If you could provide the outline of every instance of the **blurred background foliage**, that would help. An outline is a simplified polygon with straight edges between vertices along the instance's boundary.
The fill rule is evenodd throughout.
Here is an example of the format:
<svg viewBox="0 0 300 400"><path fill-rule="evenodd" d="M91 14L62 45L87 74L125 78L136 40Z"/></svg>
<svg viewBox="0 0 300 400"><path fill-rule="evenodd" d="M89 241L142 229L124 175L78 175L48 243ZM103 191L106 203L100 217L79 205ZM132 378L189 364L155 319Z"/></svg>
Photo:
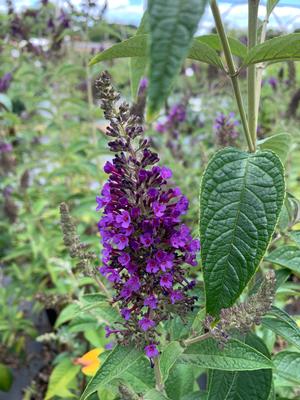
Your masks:
<svg viewBox="0 0 300 400"><path fill-rule="evenodd" d="M78 306L88 310L89 295L97 292L96 282L74 266L63 245L59 219L59 204L64 201L68 204L82 240L91 245L98 255L100 251L97 223L99 217L95 211L95 197L106 179L102 168L104 161L111 158L106 145L105 122L95 96L94 82L102 69L108 69L125 99L131 102L128 60L122 59L88 67L88 62L94 54L135 33L136 27L106 23L105 18L106 7L98 7L89 1L76 10L71 4L62 9L45 0L36 8L17 12L8 0L6 11L0 14L0 231L0 382L0 399L41 399L77 397L87 381L74 360L93 347L103 349L108 343L104 336L104 324L113 316L93 310L78 314ZM186 218L197 236L199 180L211 154L224 145L245 146L229 82L224 74L210 66L186 62L171 95L156 122L146 125L146 132L164 164L174 170L174 181L190 199L190 210ZM292 61L268 66L263 79L261 110L258 133L260 139L266 138L271 133L289 133L292 138L288 151L286 169L288 190L294 197L286 207L273 248L279 243L289 243L289 230L296 229L299 218L300 178L300 141L299 130L300 108L300 67ZM282 273L284 283L279 289L277 303L296 316L300 316L299 297L299 273ZM284 348L286 344L268 331L262 329L260 334L265 336L270 350ZM295 398L295 389L279 381L278 393L285 398ZM135 110L143 115L145 86L141 90ZM113 399L119 396L108 388L100 399ZM230 35L244 41L244 32L230 31ZM201 272L197 273L201 289Z"/></svg>

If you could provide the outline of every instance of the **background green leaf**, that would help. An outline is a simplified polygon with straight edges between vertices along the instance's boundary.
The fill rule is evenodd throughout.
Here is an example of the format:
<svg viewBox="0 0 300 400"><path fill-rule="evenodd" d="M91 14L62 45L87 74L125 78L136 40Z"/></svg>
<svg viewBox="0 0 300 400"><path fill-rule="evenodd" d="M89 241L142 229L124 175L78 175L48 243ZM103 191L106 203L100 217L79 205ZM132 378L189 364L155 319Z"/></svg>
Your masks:
<svg viewBox="0 0 300 400"><path fill-rule="evenodd" d="M269 40L252 48L248 53L244 60L244 65L249 65L268 61L277 62L288 60L300 60L300 33L292 33L294 34L283 35Z"/></svg>
<svg viewBox="0 0 300 400"><path fill-rule="evenodd" d="M266 261L276 264L289 269L299 274L300 274L300 250L298 246L288 245L284 246L282 246L273 251L266 257L265 258Z"/></svg>
<svg viewBox="0 0 300 400"><path fill-rule="evenodd" d="M1 363L0 364L0 391L3 391L8 392L10 389L12 385L13 381L13 377L11 369L5 365Z"/></svg>
<svg viewBox="0 0 300 400"><path fill-rule="evenodd" d="M282 133L274 135L258 141L258 145L261 150L270 150L274 152L278 155L284 165L288 156L288 154L290 150L292 139L291 135L290 135L286 133Z"/></svg>
<svg viewBox="0 0 300 400"><path fill-rule="evenodd" d="M262 324L283 338L288 342L294 345L300 349L300 330L295 321L284 311L276 307L272 307L272 308L266 315L262 320Z"/></svg>
<svg viewBox="0 0 300 400"><path fill-rule="evenodd" d="M74 365L70 359L64 359L55 367L51 373L46 395L45 400L48 400L56 396L64 398L76 398L75 393L70 392L70 388L74 388L74 379L80 369L80 365Z"/></svg>
<svg viewBox="0 0 300 400"><path fill-rule="evenodd" d="M202 245L201 251L206 293L206 308L208 313L215 316L223 308L231 306L241 293L253 275L266 250L276 225L283 202L285 189L282 163L277 156L270 152L259 152L251 154L232 148L220 150L210 161L202 178L200 197L200 236Z"/></svg>

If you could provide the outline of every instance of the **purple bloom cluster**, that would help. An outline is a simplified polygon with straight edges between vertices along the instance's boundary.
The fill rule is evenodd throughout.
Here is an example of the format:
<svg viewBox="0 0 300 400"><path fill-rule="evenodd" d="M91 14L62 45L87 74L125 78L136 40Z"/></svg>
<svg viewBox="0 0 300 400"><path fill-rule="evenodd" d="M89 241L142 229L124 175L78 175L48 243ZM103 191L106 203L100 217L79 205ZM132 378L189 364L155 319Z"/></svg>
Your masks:
<svg viewBox="0 0 300 400"><path fill-rule="evenodd" d="M101 191L101 196L97 197L97 210L103 209L103 214L98 224L103 246L101 272L112 284L116 292L114 301L119 303L123 320L119 329L107 329L107 335L114 333L125 343L133 340L145 349L146 354L150 357L157 356L157 335L156 328L160 321L170 318L170 313L184 314L193 306L194 298L189 296L187 292L194 285L186 280L186 264L197 266L196 255L200 247L199 241L192 238L189 228L181 222L181 216L185 214L188 208L188 200L177 187L170 187L169 182L173 174L169 168L157 166L158 156L149 149L148 141L141 137L142 131L135 116L131 115L127 104L115 105L120 96L114 92L110 85L108 73L103 73L98 83L102 107L110 123L106 133L116 139L108 144L112 150L118 152L112 161L105 164L104 171L110 176Z"/></svg>
<svg viewBox="0 0 300 400"><path fill-rule="evenodd" d="M178 125L186 120L186 110L184 105L182 104L177 104L173 106L172 106L169 112L165 122L161 122L156 125L156 130L161 133L163 133L167 131L174 130L178 129ZM178 133L176 130L176 135L177 137Z"/></svg>
<svg viewBox="0 0 300 400"><path fill-rule="evenodd" d="M6 93L9 88L10 85L12 80L12 74L10 73L5 73L0 79L0 93Z"/></svg>
<svg viewBox="0 0 300 400"><path fill-rule="evenodd" d="M228 116L222 113L219 114L215 120L214 127L215 132L217 137L218 144L222 146L234 146L238 138L239 134L238 130L236 128L240 123L234 119L235 115L232 111Z"/></svg>

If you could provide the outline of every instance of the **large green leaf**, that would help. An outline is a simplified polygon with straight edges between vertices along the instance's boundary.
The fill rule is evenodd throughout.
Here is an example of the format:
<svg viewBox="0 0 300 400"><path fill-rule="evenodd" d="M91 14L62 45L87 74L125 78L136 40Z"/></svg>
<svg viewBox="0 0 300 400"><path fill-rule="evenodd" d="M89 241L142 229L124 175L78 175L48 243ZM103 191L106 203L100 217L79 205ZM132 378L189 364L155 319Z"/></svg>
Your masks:
<svg viewBox="0 0 300 400"><path fill-rule="evenodd" d="M91 66L100 62L117 58L135 57L140 58L145 58L147 55L147 44L149 35L145 34L140 34L116 44L93 57L90 63ZM192 40L191 48L188 53L187 58L206 63L211 64L217 67L222 68L221 60L214 48L208 45L206 40L201 40L202 36Z"/></svg>
<svg viewBox="0 0 300 400"><path fill-rule="evenodd" d="M283 351L284 352L277 353L273 359L274 366L276 367L276 374L281 377L299 386L300 378L300 353L295 352Z"/></svg>
<svg viewBox="0 0 300 400"><path fill-rule="evenodd" d="M298 246L288 245L286 245L278 248L270 253L264 260L281 266L289 269L296 273L300 274L300 250Z"/></svg>
<svg viewBox="0 0 300 400"><path fill-rule="evenodd" d="M156 112L164 102L169 92L174 79L179 72L182 64L187 55L192 42L193 36L197 28L200 19L204 12L207 0L148 0L149 29L150 34L149 53L150 60L149 65L149 113L150 115Z"/></svg>
<svg viewBox="0 0 300 400"><path fill-rule="evenodd" d="M223 399L232 400L268 400L272 382L272 371L271 369L252 371L243 371L229 372L218 370L211 371L209 387L208 400L225 400ZM267 357L270 358L268 351L263 341L253 334L249 334L246 339L246 343L259 351Z"/></svg>
<svg viewBox="0 0 300 400"><path fill-rule="evenodd" d="M170 370L173 366L178 358L182 353L183 349L178 342L174 341L169 343L168 344L163 350L159 361L160 365L161 374L162 374L163 381L164 383L167 379L169 375Z"/></svg>
<svg viewBox="0 0 300 400"><path fill-rule="evenodd" d="M98 390L102 386L104 387L112 381L116 379L120 379L124 373L128 371L132 365L144 356L144 354L136 349L128 346L122 346L118 345L109 355L105 360L98 371L92 378L88 384L81 397L81 400L87 399L90 395Z"/></svg>
<svg viewBox="0 0 300 400"><path fill-rule="evenodd" d="M241 293L255 272L266 250L276 225L283 202L285 189L283 167L277 155L269 151L252 153L248 153L232 148L227 148L218 152L209 163L203 175L200 194L200 234L202 245L201 251L206 293L206 307L209 314L216 316L222 308L230 307Z"/></svg>
<svg viewBox="0 0 300 400"><path fill-rule="evenodd" d="M74 379L79 371L80 367L79 365L74 365L70 359L65 359L57 365L51 373L46 395L45 400L51 399L57 396L67 399L68 398L73 398L77 397L69 390L77 386L74 383Z"/></svg>
<svg viewBox="0 0 300 400"><path fill-rule="evenodd" d="M179 363L196 365L200 367L211 369L218 369L228 371L238 371L247 370L247 371L272 368L272 363L266 356L250 346L235 339L229 341L221 351L218 344L214 339L208 339L201 342L190 345L179 359Z"/></svg>
<svg viewBox="0 0 300 400"><path fill-rule="evenodd" d="M222 51L223 49L221 42L218 35L216 34L211 34L209 35L203 35L195 38L194 41L197 40L208 45L214 49L218 51ZM247 52L247 47L238 40L231 37L228 37L228 39L232 54L241 58L242 59L246 58Z"/></svg>
<svg viewBox="0 0 300 400"><path fill-rule="evenodd" d="M272 308L262 320L262 324L283 338L290 343L294 345L300 349L300 330L295 321L284 311L276 307L272 307Z"/></svg>
<svg viewBox="0 0 300 400"><path fill-rule="evenodd" d="M261 150L270 150L274 152L278 155L282 162L283 163L285 163L291 146L291 140L292 138L290 134L284 133L280 133L258 141L258 145Z"/></svg>
<svg viewBox="0 0 300 400"><path fill-rule="evenodd" d="M268 40L261 44L257 45L250 50L244 60L244 65L249 65L268 61L277 62L288 60L300 60L300 33L295 33L281 36Z"/></svg>

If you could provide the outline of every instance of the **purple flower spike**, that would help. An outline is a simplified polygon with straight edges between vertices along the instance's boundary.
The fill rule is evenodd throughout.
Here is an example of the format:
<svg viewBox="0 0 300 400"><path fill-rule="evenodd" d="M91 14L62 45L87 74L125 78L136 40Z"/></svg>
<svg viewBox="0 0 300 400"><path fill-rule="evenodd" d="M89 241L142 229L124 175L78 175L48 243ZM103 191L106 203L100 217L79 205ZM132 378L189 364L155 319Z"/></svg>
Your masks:
<svg viewBox="0 0 300 400"><path fill-rule="evenodd" d="M150 149L149 141L142 136L143 130L134 114L130 114L128 105L119 101L120 97L111 86L109 77L105 72L97 84L105 116L111 122L106 131L110 139L109 146L115 155L113 159L105 164L104 169L108 175L108 179L97 198L97 210L101 210L102 215L98 225L103 247L101 273L109 280L115 292L113 301L118 304L122 317L122 330L110 330L108 334L117 333L118 342L133 342L140 347L144 347L147 355L152 358L159 354L155 344L157 336L156 328L161 321L169 320L171 314L184 316L193 306L195 300L188 292L191 286L186 276L188 265L197 265L196 256L199 249L199 241L193 238L188 227L181 222L181 217L187 212L189 201L176 186L172 188L168 181L172 176L172 171L166 166L158 166L159 156ZM171 120L177 124L185 118L185 110L180 106L171 109L167 124ZM151 330L143 337L141 333Z"/></svg>

